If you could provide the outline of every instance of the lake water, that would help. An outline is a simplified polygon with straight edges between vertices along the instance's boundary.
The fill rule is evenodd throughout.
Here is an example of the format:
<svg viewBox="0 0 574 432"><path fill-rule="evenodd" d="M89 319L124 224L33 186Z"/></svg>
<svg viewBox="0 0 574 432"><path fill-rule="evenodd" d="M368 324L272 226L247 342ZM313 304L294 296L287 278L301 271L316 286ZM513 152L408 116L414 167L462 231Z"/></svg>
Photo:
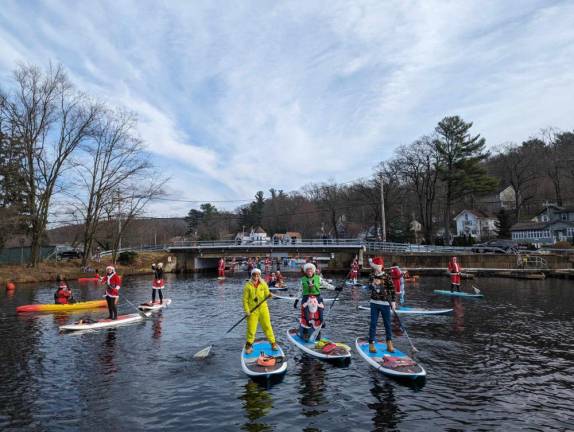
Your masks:
<svg viewBox="0 0 574 432"><path fill-rule="evenodd" d="M447 288L447 278L423 277L418 285L407 285L407 303L413 307L454 307L454 314L446 316L402 318L410 336L419 351L416 358L428 372L425 383L408 386L375 372L354 350L351 363L343 368L306 357L287 342L285 332L296 321L298 313L289 301L274 300L269 303L275 333L288 358L288 371L282 382L267 388L252 381L241 371L239 360L246 327L243 323L223 339L221 335L242 316L241 298L244 275L218 282L213 276L168 276L165 294L174 300L170 307L142 323L77 335L59 333L58 326L86 316L99 317L108 315L104 309L66 314L15 314L16 305L52 302L54 287L48 284L20 285L14 294L0 292L0 431L98 430L103 431L159 430L163 431L212 430L283 431L418 430L574 430L574 283L566 280L525 281L485 278L467 282L481 287L485 299L453 299L432 294L432 289ZM367 303L367 293L361 288L345 288L330 316L325 336L354 346L354 338L368 334L369 313L356 308ZM150 277L125 278L122 296L137 304L151 296ZM73 285L76 298L87 299L101 298L102 287ZM213 341L217 342L207 360L195 360L193 354ZM395 345L405 351L409 348L405 336L395 335ZM133 308L122 299L120 312L133 313ZM334 297L334 292L324 292L325 297Z"/></svg>

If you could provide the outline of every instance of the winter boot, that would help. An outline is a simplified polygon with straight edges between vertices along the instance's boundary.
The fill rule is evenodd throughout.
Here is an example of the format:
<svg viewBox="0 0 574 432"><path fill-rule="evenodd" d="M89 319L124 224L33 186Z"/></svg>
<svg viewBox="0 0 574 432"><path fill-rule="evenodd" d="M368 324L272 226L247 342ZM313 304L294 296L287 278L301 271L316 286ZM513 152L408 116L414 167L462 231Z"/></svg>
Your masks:
<svg viewBox="0 0 574 432"><path fill-rule="evenodd" d="M377 351L376 347L374 343L375 342L370 342L369 345L369 352L374 353L378 352Z"/></svg>
<svg viewBox="0 0 574 432"><path fill-rule="evenodd" d="M247 354L251 354L253 351L252 344L248 342L246 342L245 347L245 353Z"/></svg>
<svg viewBox="0 0 574 432"><path fill-rule="evenodd" d="M387 347L387 351L390 352L394 352L394 347L392 341L393 340L388 340L386 341Z"/></svg>

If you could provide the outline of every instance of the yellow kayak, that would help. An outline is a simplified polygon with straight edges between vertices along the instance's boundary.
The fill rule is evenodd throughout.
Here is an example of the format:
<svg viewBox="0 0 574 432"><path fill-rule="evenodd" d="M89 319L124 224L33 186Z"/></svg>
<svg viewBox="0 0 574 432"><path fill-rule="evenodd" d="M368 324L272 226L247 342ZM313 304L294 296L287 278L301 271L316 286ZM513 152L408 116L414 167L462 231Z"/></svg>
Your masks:
<svg viewBox="0 0 574 432"><path fill-rule="evenodd" d="M16 312L36 312L40 311L45 312L54 312L63 311L78 310L94 308L106 307L107 305L106 300L96 300L92 301L80 302L75 303L65 304L36 304L20 306L16 308Z"/></svg>

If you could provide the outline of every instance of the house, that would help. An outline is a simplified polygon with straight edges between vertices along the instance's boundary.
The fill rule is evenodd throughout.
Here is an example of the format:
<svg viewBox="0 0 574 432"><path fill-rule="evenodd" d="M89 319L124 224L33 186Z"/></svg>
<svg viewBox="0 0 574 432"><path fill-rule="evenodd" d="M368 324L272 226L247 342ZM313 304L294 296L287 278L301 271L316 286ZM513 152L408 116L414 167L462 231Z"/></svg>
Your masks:
<svg viewBox="0 0 574 432"><path fill-rule="evenodd" d="M497 230L495 225L497 218L486 213L480 210L476 210L462 210L455 218L457 236L471 236L478 240L487 240L495 235Z"/></svg>
<svg viewBox="0 0 574 432"><path fill-rule="evenodd" d="M566 208L551 204L547 204L531 221L518 223L511 228L512 235L512 239L518 242L532 243L540 245L545 244L553 244L559 241L574 241L574 208Z"/></svg>
<svg viewBox="0 0 574 432"><path fill-rule="evenodd" d="M507 186L507 187L494 194L490 194L477 198L474 204L477 207L485 210L491 213L496 213L502 209L510 210L515 208L516 200L516 192L512 186Z"/></svg>
<svg viewBox="0 0 574 432"><path fill-rule="evenodd" d="M413 218L409 225L409 230L413 233L414 243L419 244L424 240L424 237L422 233L422 224L415 219Z"/></svg>
<svg viewBox="0 0 574 432"><path fill-rule="evenodd" d="M243 232L236 234L235 239L235 244L266 244L270 242L271 238L267 234L260 226L255 229L251 228L249 235L247 235Z"/></svg>
<svg viewBox="0 0 574 432"><path fill-rule="evenodd" d="M272 236L272 242L275 244L294 244L302 242L302 237L301 233L297 232L288 232L284 233L277 233Z"/></svg>

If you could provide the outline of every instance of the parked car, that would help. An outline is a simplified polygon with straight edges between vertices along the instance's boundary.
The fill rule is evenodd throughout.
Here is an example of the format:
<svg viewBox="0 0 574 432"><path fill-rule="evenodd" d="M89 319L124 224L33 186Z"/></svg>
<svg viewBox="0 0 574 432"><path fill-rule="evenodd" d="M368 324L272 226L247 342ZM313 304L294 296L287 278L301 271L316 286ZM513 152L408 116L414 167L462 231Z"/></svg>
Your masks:
<svg viewBox="0 0 574 432"><path fill-rule="evenodd" d="M56 258L57 260L82 258L83 254L81 250L74 248L70 246L57 246L56 251Z"/></svg>
<svg viewBox="0 0 574 432"><path fill-rule="evenodd" d="M474 245L471 250L476 253L499 253L514 254L518 252L518 244L511 240L495 239L482 243Z"/></svg>

